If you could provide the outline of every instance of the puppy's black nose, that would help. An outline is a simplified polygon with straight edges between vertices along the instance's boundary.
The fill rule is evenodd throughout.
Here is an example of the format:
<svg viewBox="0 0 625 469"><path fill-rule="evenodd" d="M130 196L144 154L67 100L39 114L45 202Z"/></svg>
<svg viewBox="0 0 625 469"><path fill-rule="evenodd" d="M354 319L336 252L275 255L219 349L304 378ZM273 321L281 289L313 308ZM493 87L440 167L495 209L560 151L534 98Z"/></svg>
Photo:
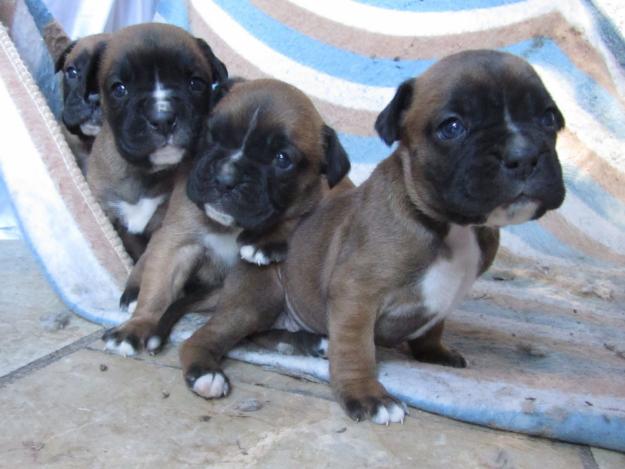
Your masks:
<svg viewBox="0 0 625 469"><path fill-rule="evenodd" d="M504 155L503 162L505 168L516 177L524 179L530 176L538 164L540 159L540 147L528 138L517 136L513 140L507 147Z"/></svg>
<svg viewBox="0 0 625 469"><path fill-rule="evenodd" d="M164 110L152 110L146 116L149 124L153 129L164 135L171 133L176 127L176 116L174 112L170 110L162 111Z"/></svg>

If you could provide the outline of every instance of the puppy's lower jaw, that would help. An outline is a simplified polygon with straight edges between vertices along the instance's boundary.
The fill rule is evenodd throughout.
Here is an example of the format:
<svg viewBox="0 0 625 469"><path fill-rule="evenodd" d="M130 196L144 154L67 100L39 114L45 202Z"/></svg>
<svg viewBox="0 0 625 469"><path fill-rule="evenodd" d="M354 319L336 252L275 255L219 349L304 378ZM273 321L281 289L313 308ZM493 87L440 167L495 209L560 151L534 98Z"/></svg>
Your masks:
<svg viewBox="0 0 625 469"><path fill-rule="evenodd" d="M207 216L211 219L224 226L228 227L232 227L235 221L233 217L229 215L218 210L208 203L204 205L204 210Z"/></svg>
<svg viewBox="0 0 625 469"><path fill-rule="evenodd" d="M86 122L80 125L81 132L85 135L90 136L96 136L100 131L102 126L94 124L90 122Z"/></svg>
<svg viewBox="0 0 625 469"><path fill-rule="evenodd" d="M487 226L499 228L503 226L523 223L532 219L536 215L539 204L533 200L524 198L510 204L501 206L492 211L488 217L485 224Z"/></svg>
<svg viewBox="0 0 625 469"><path fill-rule="evenodd" d="M153 152L150 156L150 161L155 168L155 169L160 170L178 164L183 159L184 153L184 149L180 147L168 144L167 145Z"/></svg>

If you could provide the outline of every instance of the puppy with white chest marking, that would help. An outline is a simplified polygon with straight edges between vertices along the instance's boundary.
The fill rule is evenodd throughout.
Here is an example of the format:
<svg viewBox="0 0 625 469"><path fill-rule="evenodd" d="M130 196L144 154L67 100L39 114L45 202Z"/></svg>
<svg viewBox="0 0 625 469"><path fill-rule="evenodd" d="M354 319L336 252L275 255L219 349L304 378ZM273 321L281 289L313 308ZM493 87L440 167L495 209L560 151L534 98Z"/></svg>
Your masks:
<svg viewBox="0 0 625 469"><path fill-rule="evenodd" d="M143 251L150 236L160 225L173 187L175 171L193 146L203 121L209 110L211 85L227 79L227 69L202 39L195 38L180 28L170 25L151 23L131 26L116 32L92 58L90 72L97 75L104 120L102 129L94 141L87 180L98 201L124 241L124 245L133 259L137 260Z"/></svg>
<svg viewBox="0 0 625 469"><path fill-rule="evenodd" d="M136 308L130 320L105 334L106 348L126 354L134 354L143 347L154 354L162 347L174 322L188 310L201 311L211 308L215 299L212 294L230 270L244 263L240 256L255 263L279 262L286 251L285 243L296 222L312 210L329 186L337 184L349 169L349 161L334 131L325 124L311 102L301 91L283 82L269 79L228 83L229 90L213 109L197 149L197 160L190 171L180 170L163 225L154 235L135 269L141 269L140 275L133 274L130 279L140 279L139 285L128 284L123 301L130 302L133 292L138 295ZM258 266L245 263L253 270L262 270Z"/></svg>
<svg viewBox="0 0 625 469"><path fill-rule="evenodd" d="M367 182L322 204L297 227L289 241L288 257L253 287L244 289L245 281L230 287L230 275L222 292L217 314L204 328L205 333L193 335L180 351L187 381L202 379L201 385L190 384L193 390L204 397L220 397L225 394L214 392L228 382L217 361L239 340L267 327L269 321L277 320L275 325L298 332L294 335L271 331L262 336L278 342L277 349L320 355L329 354L331 383L337 399L351 418L385 424L404 420L405 406L391 397L377 379L375 345L395 346L407 342L416 360L456 367L467 366L461 354L445 347L441 341L445 317L454 310L478 276L490 266L498 249L499 227L538 218L563 203L565 191L555 146L557 133L564 125L563 117L533 68L522 59L503 52L467 51L442 59L417 79L405 81L376 121L376 129L386 143L399 142L396 150L376 167Z"/></svg>
<svg viewBox="0 0 625 469"><path fill-rule="evenodd" d="M102 33L84 37L78 40L70 42L61 52L55 62L55 72L62 71L63 105L62 120L65 128L71 135L66 134L67 141L75 155L79 166L84 173L86 173L87 162L95 137L100 131L102 124L102 116L97 79L97 66L93 63L99 56L111 35L106 33Z"/></svg>

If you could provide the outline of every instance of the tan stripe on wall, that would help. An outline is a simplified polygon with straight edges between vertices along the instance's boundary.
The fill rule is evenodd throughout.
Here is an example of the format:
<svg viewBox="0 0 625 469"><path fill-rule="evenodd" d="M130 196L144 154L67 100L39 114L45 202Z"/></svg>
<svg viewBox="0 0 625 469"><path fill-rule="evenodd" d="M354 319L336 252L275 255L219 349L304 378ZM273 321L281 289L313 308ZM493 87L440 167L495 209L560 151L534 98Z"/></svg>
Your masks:
<svg viewBox="0 0 625 469"><path fill-rule="evenodd" d="M512 25L475 32L435 37L419 37L419 31L415 31L415 37L396 37L370 32L340 24L314 14L285 0L251 0L255 5L273 18L294 29L321 42L362 55L388 58L413 59L436 59L465 49L500 48L538 36L550 37L559 45L576 67L585 72L605 88L617 99L625 103L615 87L610 74L601 54L592 47L575 28L566 21L559 12L553 12L523 21Z"/></svg>
<svg viewBox="0 0 625 469"><path fill-rule="evenodd" d="M215 53L227 66L230 76L239 76L247 79L272 78L272 76L260 70L224 42L222 38L213 31L191 5L189 9L191 32L203 38L208 42ZM355 135L368 136L374 135L373 127L377 113L343 107L326 101L311 97L317 108L328 125L332 126L337 130Z"/></svg>

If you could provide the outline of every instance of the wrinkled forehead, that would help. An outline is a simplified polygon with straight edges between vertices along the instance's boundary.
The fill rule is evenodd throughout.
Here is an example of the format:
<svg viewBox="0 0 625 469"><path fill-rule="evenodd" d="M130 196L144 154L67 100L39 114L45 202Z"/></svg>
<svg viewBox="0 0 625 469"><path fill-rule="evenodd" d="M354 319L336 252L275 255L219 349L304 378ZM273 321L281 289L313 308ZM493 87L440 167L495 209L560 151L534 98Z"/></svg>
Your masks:
<svg viewBox="0 0 625 469"><path fill-rule="evenodd" d="M450 60L442 60L417 79L417 99L422 100L432 109L438 109L457 113L461 115L471 115L481 111L507 108L514 109L521 107L532 109L543 108L554 103L533 68L522 59L508 54L489 54L485 53L455 57Z"/></svg>
<svg viewBox="0 0 625 469"><path fill-rule="evenodd" d="M96 49L110 39L110 34L103 33L89 36L79 39L77 41L67 56L66 63L80 59L86 56L90 56L95 53Z"/></svg>
<svg viewBox="0 0 625 469"><path fill-rule="evenodd" d="M102 74L104 78L114 75L123 80L153 81L157 75L161 81L171 79L192 72L203 72L205 80L210 78L210 66L193 41L179 38L169 38L165 35L162 40L157 40L151 36L139 35L139 37L129 40L113 40L107 45L102 62Z"/></svg>
<svg viewBox="0 0 625 469"><path fill-rule="evenodd" d="M307 142L320 139L322 124L321 118L307 98L304 100L287 90L269 84L262 87L244 83L235 86L217 105L209 121L213 135L234 146L241 144L244 135L252 132L256 134L280 134L291 140L296 141L305 146Z"/></svg>

